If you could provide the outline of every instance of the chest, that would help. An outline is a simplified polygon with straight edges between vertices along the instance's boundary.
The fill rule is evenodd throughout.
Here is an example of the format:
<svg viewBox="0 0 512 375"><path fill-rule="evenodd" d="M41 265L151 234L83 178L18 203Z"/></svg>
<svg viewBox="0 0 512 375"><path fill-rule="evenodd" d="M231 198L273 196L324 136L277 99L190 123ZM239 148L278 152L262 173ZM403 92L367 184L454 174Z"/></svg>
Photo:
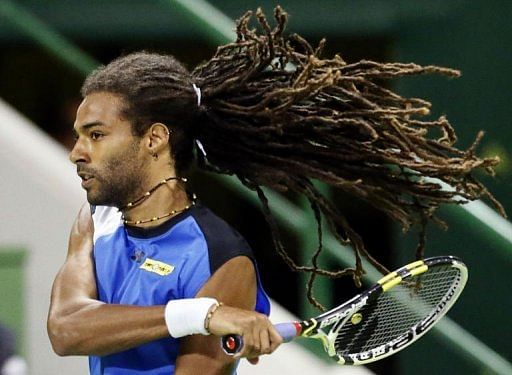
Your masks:
<svg viewBox="0 0 512 375"><path fill-rule="evenodd" d="M180 233L172 232L155 238L143 239L130 237L123 228L119 228L116 232L96 240L94 247L94 256L98 297L102 302L111 303L138 305L142 306L163 304L172 299L187 298L191 289L196 289L210 276L208 263L203 261L208 258L208 250L203 236L199 233Z"/></svg>

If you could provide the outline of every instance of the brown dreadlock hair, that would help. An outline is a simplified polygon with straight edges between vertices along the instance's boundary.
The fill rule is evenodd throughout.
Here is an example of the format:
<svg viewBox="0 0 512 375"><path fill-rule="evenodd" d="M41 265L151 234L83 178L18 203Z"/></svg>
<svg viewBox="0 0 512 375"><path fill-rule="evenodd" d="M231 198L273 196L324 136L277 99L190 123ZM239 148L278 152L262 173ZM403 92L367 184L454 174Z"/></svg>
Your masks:
<svg viewBox="0 0 512 375"><path fill-rule="evenodd" d="M351 275L359 286L363 271L361 257L365 258L383 273L387 270L368 254L361 238L352 228L342 213L321 194L312 181L320 181L362 199L400 223L405 231L414 223L420 226L420 238L416 256L423 257L426 224L430 221L445 225L434 213L441 204L487 198L504 217L503 207L474 175L474 171L480 169L492 174L498 158L478 158L474 152L482 137L482 131L468 150L460 150L454 146L456 139L455 131L445 117L432 120L420 119L429 114L431 104L423 99L403 97L381 85L383 80L399 77L434 73L450 77L459 77L459 71L435 66L421 66L411 63L381 63L365 60L348 64L339 55L322 59L323 39L315 49L298 34L283 35L288 15L278 6L275 13L276 26L272 28L261 10L255 12L259 27L251 28L252 12L248 12L237 21L237 41L220 47L212 58L197 67L190 73L172 56L140 52L121 57L92 73L82 87L83 97L95 91L108 91L122 95L127 103L125 115L132 120L134 133L141 136L153 122L164 122L172 131L171 150L177 172L181 173L192 162L194 139L199 140L207 154L196 152L199 166L210 171L237 176L245 186L257 192L278 253L293 270L311 273L307 296L313 304L320 306L311 293L314 278L319 274L334 277ZM302 194L309 202L316 217L319 246L312 258L312 266L300 266L287 254L262 187ZM326 221L339 242L352 247L356 258L355 267L334 271L321 269L316 262L322 247L322 217ZM201 88L202 100L199 107L193 83ZM454 189L445 189L437 181L450 185Z"/></svg>

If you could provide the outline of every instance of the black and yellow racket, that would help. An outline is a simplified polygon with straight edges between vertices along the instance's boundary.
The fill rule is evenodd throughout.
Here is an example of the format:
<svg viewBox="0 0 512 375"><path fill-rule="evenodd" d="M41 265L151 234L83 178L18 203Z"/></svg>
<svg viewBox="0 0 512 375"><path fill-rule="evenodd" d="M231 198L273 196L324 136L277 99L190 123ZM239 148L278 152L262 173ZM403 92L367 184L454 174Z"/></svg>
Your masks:
<svg viewBox="0 0 512 375"><path fill-rule="evenodd" d="M452 256L441 256L414 262L404 266L380 279L375 285L341 305L312 319L300 322L279 323L275 327L286 342L298 337L313 338L321 341L326 352L341 365L358 365L376 361L391 355L406 347L424 335L453 305L463 290L468 276L467 268L461 260ZM234 354L240 351L243 345L243 339L236 335L228 335L221 339L223 349L229 354Z"/></svg>

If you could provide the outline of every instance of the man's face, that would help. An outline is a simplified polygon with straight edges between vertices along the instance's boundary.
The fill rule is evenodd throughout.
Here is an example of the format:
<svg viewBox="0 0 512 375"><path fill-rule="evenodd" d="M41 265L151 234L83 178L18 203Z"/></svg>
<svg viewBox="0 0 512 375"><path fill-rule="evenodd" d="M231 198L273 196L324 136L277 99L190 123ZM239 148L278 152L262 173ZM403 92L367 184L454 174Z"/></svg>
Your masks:
<svg viewBox="0 0 512 375"><path fill-rule="evenodd" d="M142 138L137 137L132 134L130 122L122 118L121 114L124 107L123 98L114 94L103 92L97 92L89 95L83 100L78 109L74 127L76 142L70 154L70 159L77 167L77 173L82 179L82 187L86 190L88 203L95 205L107 205L121 207L142 195L144 182L147 176L144 156L141 150Z"/></svg>

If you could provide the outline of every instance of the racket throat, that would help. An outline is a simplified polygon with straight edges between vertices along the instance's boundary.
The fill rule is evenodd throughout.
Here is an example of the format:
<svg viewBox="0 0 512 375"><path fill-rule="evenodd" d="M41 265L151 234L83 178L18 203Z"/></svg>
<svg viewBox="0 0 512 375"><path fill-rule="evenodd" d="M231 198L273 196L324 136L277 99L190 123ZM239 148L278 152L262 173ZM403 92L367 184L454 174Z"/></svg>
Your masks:
<svg viewBox="0 0 512 375"><path fill-rule="evenodd" d="M296 322L300 327L301 332L299 336L307 338L312 338L320 341L323 345L324 349L330 356L334 356L336 354L333 347L328 338L328 336L320 327L320 323L314 318L309 320L300 322L300 323Z"/></svg>

